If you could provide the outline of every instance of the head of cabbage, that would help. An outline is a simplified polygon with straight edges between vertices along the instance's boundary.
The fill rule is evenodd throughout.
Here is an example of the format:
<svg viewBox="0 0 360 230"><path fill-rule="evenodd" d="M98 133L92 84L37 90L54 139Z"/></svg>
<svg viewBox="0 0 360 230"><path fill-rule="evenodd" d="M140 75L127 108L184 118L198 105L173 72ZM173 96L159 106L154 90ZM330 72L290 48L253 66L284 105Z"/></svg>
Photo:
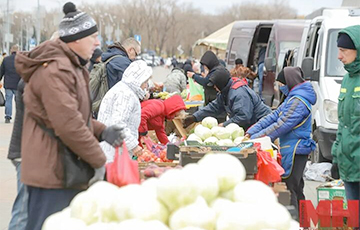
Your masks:
<svg viewBox="0 0 360 230"><path fill-rule="evenodd" d="M232 123L228 124L225 128L231 135L231 137L234 141L237 137L241 137L244 136L244 129L238 125L234 123Z"/></svg>
<svg viewBox="0 0 360 230"><path fill-rule="evenodd" d="M203 126L208 128L210 129L214 127L218 126L218 122L216 118L212 117L207 117L202 120L202 124Z"/></svg>

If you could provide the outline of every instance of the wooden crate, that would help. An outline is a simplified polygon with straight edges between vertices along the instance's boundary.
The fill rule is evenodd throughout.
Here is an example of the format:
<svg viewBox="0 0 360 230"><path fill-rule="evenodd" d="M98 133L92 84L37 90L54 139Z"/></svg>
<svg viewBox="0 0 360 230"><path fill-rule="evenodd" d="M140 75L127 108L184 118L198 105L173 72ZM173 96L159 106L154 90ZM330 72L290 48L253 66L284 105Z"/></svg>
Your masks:
<svg viewBox="0 0 360 230"><path fill-rule="evenodd" d="M167 167L171 167L173 168L179 165L180 164L176 161L177 162L139 162L138 165L140 177L140 180L147 179L144 174L144 170L149 166L151 165L155 165L161 168Z"/></svg>

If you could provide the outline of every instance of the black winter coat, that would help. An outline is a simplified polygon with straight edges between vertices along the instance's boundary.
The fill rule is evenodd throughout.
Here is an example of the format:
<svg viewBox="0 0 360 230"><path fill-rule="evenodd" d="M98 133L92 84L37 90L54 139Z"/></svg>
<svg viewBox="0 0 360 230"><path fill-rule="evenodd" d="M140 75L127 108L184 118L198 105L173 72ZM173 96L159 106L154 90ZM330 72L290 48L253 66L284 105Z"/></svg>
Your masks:
<svg viewBox="0 0 360 230"><path fill-rule="evenodd" d="M211 74L215 71L215 69L220 67L219 61L215 54L211 51L206 51L202 57L200 61L201 64L207 66L209 70L209 71L208 75L204 78L196 73L193 77L193 78L196 82L200 84L204 87L205 105L209 104L212 101L216 99L217 91L211 86L212 87L207 86L207 83L208 85Z"/></svg>
<svg viewBox="0 0 360 230"><path fill-rule="evenodd" d="M5 89L9 89L16 90L19 82L20 81L20 77L16 71L14 64L15 58L16 53L13 53L9 56L5 57L2 63L0 71L0 82L5 75L4 82L4 87Z"/></svg>

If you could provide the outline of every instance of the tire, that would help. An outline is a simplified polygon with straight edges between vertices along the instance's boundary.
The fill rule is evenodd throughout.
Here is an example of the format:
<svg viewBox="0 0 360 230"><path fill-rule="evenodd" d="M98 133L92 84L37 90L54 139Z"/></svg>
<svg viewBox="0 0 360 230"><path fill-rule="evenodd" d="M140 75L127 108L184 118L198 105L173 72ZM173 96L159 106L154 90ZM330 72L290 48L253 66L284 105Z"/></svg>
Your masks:
<svg viewBox="0 0 360 230"><path fill-rule="evenodd" d="M311 152L311 163L315 163L330 162L325 158L323 156L321 150L318 144L318 140L317 136L318 134L318 130L315 130L313 134L313 139L314 139L316 143L316 147L314 151Z"/></svg>
<svg viewBox="0 0 360 230"><path fill-rule="evenodd" d="M318 143L316 143L316 147L314 151L311 152L311 163L317 163L328 162L322 155L321 151L319 147Z"/></svg>

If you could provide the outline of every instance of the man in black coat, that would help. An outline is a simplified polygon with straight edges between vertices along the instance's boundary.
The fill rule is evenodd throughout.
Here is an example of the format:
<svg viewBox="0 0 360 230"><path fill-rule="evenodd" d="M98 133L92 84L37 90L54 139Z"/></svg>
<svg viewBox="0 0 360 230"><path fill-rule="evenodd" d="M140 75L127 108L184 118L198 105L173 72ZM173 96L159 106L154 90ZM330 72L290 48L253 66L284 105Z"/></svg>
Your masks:
<svg viewBox="0 0 360 230"><path fill-rule="evenodd" d="M218 68L220 67L220 64L218 59L216 55L211 51L206 51L202 57L201 58L200 63L204 66L205 70L205 72L204 76L202 76L193 72L189 71L187 72L187 76L194 79L195 81L204 87L205 99L205 105L209 104L212 101L216 99L217 91L212 87L207 86L208 83L212 73Z"/></svg>
<svg viewBox="0 0 360 230"><path fill-rule="evenodd" d="M15 45L11 47L11 55L5 57L1 65L0 74L0 82L4 76L5 99L5 123L9 123L12 118L12 101L14 95L15 97L15 102L16 100L16 93L18 84L20 80L20 76L17 73L14 64L16 52L18 51L19 47Z"/></svg>
<svg viewBox="0 0 360 230"><path fill-rule="evenodd" d="M201 58L200 63L201 63L203 67L204 65L205 73L201 75L190 71L187 72L187 77L192 78L198 83L204 87L205 105L207 105L211 102L216 99L217 95L217 91L215 90L213 86L208 86L209 80L214 72L219 68L225 68L220 64L219 60L215 54L211 51L206 51L202 57ZM217 116L216 117L219 123L223 123L226 119L226 115L225 114L221 114Z"/></svg>

